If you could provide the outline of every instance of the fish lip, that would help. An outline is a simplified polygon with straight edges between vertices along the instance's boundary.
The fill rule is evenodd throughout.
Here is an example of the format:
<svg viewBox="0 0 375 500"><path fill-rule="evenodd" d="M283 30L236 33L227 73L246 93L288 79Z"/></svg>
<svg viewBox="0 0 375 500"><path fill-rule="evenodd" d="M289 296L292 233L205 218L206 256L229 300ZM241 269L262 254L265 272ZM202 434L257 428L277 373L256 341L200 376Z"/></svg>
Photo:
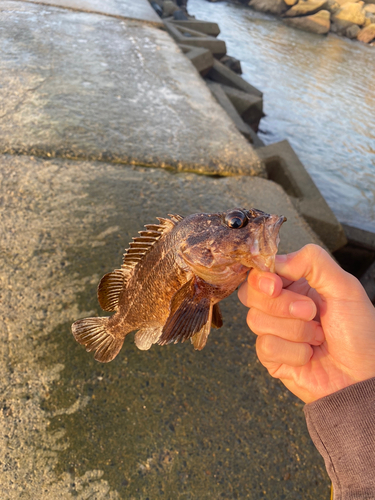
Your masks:
<svg viewBox="0 0 375 500"><path fill-rule="evenodd" d="M275 268L275 257L277 253L279 241L280 241L279 232L282 225L288 219L284 216L278 216L274 215L264 219L258 235L258 240L257 251L255 252L250 249L250 253L243 262L243 264L250 268L254 267L262 271L270 272L274 272Z"/></svg>

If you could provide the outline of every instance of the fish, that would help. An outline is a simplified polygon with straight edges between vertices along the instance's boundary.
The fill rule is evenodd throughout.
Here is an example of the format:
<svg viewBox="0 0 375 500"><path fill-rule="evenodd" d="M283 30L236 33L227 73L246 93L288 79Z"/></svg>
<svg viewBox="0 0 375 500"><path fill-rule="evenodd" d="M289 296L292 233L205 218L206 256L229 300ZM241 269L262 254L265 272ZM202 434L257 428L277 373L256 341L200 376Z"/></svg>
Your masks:
<svg viewBox="0 0 375 500"><path fill-rule="evenodd" d="M158 224L145 225L145 230L140 231L125 251L121 267L103 276L97 288L98 301L104 311L116 313L111 316L85 318L73 322L72 329L73 337L90 352L94 351L94 357L98 362L108 363L117 356L128 333L137 330L134 339L136 346L142 350L148 350L154 343L162 346L190 339L196 350L202 350L206 344L211 328L219 328L224 324L218 303L235 291L245 279L249 270L254 267L264 271L274 271L275 257L278 249L280 227L286 220L285 216L271 215L257 209L232 208L225 212L192 214L185 217L170 213L167 218L157 218Z"/></svg>

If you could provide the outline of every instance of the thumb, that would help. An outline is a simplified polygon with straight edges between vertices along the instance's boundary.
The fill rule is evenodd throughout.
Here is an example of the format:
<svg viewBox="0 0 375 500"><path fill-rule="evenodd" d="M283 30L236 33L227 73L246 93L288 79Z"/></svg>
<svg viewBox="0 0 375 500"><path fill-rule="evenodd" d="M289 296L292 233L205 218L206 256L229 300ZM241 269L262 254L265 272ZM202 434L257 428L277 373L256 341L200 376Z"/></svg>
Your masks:
<svg viewBox="0 0 375 500"><path fill-rule="evenodd" d="M298 251L290 254L276 256L276 273L289 280L296 281L304 277L308 282L311 288L313 288L322 296L328 296L340 298L348 298L348 295L353 293L353 282L357 280L351 275L343 270L322 247L312 244L308 244Z"/></svg>

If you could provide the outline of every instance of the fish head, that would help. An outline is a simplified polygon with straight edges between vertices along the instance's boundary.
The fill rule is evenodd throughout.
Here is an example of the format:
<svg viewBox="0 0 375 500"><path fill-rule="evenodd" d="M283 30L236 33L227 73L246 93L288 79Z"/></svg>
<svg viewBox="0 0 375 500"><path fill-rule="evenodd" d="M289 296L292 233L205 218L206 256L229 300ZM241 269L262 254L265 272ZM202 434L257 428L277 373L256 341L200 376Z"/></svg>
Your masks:
<svg viewBox="0 0 375 500"><path fill-rule="evenodd" d="M207 281L214 284L220 284L231 280L235 274L245 274L251 268L257 268L263 271L274 271L276 255L280 238L279 233L280 227L286 220L285 216L271 215L257 209L235 208L222 213L210 214L194 214L184 219L186 225L189 229L181 240L179 255L195 274Z"/></svg>

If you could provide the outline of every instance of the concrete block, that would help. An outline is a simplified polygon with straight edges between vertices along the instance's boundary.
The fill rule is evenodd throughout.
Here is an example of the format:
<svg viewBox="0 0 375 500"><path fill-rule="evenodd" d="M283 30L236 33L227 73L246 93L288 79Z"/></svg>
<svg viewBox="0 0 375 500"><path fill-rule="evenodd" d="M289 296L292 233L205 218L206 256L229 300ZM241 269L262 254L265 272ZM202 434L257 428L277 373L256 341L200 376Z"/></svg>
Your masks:
<svg viewBox="0 0 375 500"><path fill-rule="evenodd" d="M264 162L269 178L281 185L289 196L296 207L312 228L332 252L344 246L347 242L345 234L342 227L289 143L285 140L262 148L257 149L257 153Z"/></svg>
<svg viewBox="0 0 375 500"><path fill-rule="evenodd" d="M0 58L0 99L3 114L0 126L0 153L25 154L48 157L57 156L82 159L86 158L145 165L219 175L266 175L259 157L212 96L205 83L167 32L145 23L135 23L131 20L119 21L116 17L74 11L25 2L1 1L1 15L0 46L7 47L7 57Z"/></svg>
<svg viewBox="0 0 375 500"><path fill-rule="evenodd" d="M346 235L348 242L357 246L373 251L375 251L375 232L371 232L342 223L342 226Z"/></svg>
<svg viewBox="0 0 375 500"><path fill-rule="evenodd" d="M232 56L226 55L227 56L223 56L220 60L220 62L237 74L242 74L242 70L241 63L239 60Z"/></svg>
<svg viewBox="0 0 375 500"><path fill-rule="evenodd" d="M371 302L375 304L375 261L368 269L365 273L361 278L360 281L363 286L365 289L371 301Z"/></svg>
<svg viewBox="0 0 375 500"><path fill-rule="evenodd" d="M213 65L214 59L212 54L210 50L203 48L199 47L195 47L188 45L183 44L179 44L179 46L183 52L190 60L197 70L204 77Z"/></svg>
<svg viewBox="0 0 375 500"><path fill-rule="evenodd" d="M195 46L202 47L210 50L214 56L219 58L226 54L226 46L224 41L187 28L181 27L170 21L165 21L164 23L167 30L170 35L179 43Z"/></svg>
<svg viewBox="0 0 375 500"><path fill-rule="evenodd" d="M211 83L208 79L207 83L212 93L218 102L223 108L227 112L228 116L232 119L239 131L252 143L255 148L258 148L264 146L264 144L251 127L244 122L229 98L228 97L220 84L212 82Z"/></svg>
<svg viewBox="0 0 375 500"><path fill-rule="evenodd" d="M218 83L223 84L228 86L259 97L262 97L262 92L257 89L250 84L223 64L216 60L215 60L212 68L208 74L208 77L212 80Z"/></svg>
<svg viewBox="0 0 375 500"><path fill-rule="evenodd" d="M257 131L261 118L265 116L263 112L263 101L262 97L256 96L225 85L222 85L223 90L234 106L244 122L251 126L255 131Z"/></svg>
<svg viewBox="0 0 375 500"><path fill-rule="evenodd" d="M213 37L217 37L220 33L220 29L217 23L197 20L193 19L190 19L186 21L177 20L171 21L175 24L184 28L188 28L196 31Z"/></svg>
<svg viewBox="0 0 375 500"><path fill-rule="evenodd" d="M288 217L280 232L280 253L293 252L306 243L320 243L280 187L264 179L249 177L212 178L190 173L173 174L164 170L95 162L32 158L18 155L2 155L0 173L1 291L0 312L2 319L0 342L1 387L7 389L1 407L0 453L7 464L0 473L0 499L5 500L66 500L90 498L94 500L157 499L230 499L233 485L238 499L260 498L259 489L249 496L249 483L271 492L268 498L283 499L286 481L275 481L288 462L294 469L303 463L303 469L288 486L289 498L301 498L300 491L304 489L303 500L324 499L328 481L317 481L322 471L321 457L310 443L300 403L259 365L253 345L255 341L246 324L246 311L234 293L220 304L224 320L223 328L211 332L207 345L202 352L195 351L189 342L164 347L154 346L148 351L138 351L130 333L119 356L110 365L101 365L75 341L70 332L70 323L88 314L102 315L95 296L99 278L121 264L123 250L144 224L157 223L155 216L166 217L170 212L185 215L200 212L216 212L235 207L252 207ZM297 456L291 463L290 447Z"/></svg>

